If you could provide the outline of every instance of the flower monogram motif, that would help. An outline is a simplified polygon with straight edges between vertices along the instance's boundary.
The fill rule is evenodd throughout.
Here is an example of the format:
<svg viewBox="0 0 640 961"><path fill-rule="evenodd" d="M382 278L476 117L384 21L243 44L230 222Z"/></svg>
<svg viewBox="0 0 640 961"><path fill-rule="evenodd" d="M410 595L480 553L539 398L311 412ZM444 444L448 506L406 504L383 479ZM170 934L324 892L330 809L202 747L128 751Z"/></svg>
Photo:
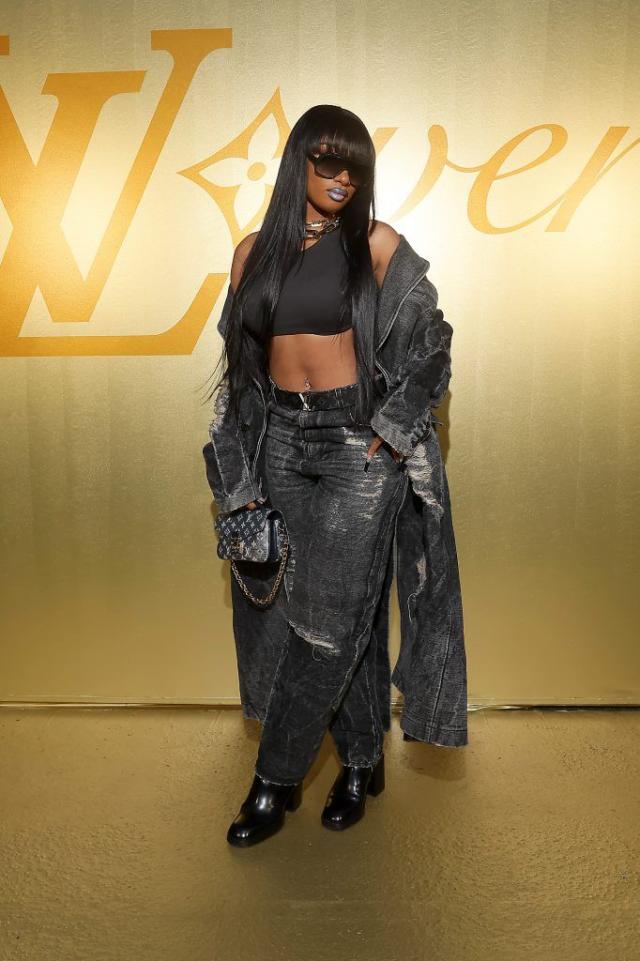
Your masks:
<svg viewBox="0 0 640 961"><path fill-rule="evenodd" d="M268 206L279 167L280 160L290 129L283 112L278 90L250 125L224 148L192 166L179 172L207 192L221 209L228 225L234 245L261 221Z"/></svg>

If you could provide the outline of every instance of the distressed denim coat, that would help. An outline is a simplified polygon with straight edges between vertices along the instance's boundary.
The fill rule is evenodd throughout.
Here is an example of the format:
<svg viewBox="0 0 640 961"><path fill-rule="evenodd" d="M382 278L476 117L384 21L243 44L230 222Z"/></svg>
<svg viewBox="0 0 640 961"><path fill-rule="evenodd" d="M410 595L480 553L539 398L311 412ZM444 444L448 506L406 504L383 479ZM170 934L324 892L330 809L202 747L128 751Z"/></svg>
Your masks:
<svg viewBox="0 0 640 961"><path fill-rule="evenodd" d="M448 483L436 428L440 423L432 412L444 399L451 375L450 345L453 331L437 304L438 292L426 276L430 262L419 256L402 233L379 290L375 322L377 367L386 389L371 419L372 429L404 456L409 482L404 500L398 512L389 567L373 628L378 642L388 642L388 597L395 568L400 620L400 651L390 679L403 695L400 728L412 739L455 748L467 744L467 677L461 589ZM219 511L227 512L266 497L262 451L269 413L262 385L256 380L241 399L239 422L233 421L226 388L217 391L213 419L209 428L210 441L203 448L207 479ZM263 720L280 651L286 634L286 600L282 589L268 609L258 609L245 598L232 577L233 620L243 716ZM253 591L265 594L273 580L272 567L266 579L258 569L264 566L252 564L253 577L242 572ZM233 298L230 284L217 330L224 336Z"/></svg>

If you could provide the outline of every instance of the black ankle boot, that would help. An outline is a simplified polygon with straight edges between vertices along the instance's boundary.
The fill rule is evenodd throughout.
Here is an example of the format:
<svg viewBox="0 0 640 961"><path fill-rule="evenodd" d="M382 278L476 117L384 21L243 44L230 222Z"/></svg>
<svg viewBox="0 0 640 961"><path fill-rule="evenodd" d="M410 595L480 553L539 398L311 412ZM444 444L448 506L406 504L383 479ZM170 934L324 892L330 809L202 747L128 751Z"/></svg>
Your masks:
<svg viewBox="0 0 640 961"><path fill-rule="evenodd" d="M365 812L366 795L377 796L385 788L384 756L382 755L374 768L361 766L343 766L330 791L321 816L322 825L334 830L342 830L352 825L362 818Z"/></svg>
<svg viewBox="0 0 640 961"><path fill-rule="evenodd" d="M302 781L292 785L283 785L261 778L256 772L251 788L236 817L228 829L227 839L230 844L237 846L249 846L265 839L278 831L283 826L286 810L295 811L302 801Z"/></svg>

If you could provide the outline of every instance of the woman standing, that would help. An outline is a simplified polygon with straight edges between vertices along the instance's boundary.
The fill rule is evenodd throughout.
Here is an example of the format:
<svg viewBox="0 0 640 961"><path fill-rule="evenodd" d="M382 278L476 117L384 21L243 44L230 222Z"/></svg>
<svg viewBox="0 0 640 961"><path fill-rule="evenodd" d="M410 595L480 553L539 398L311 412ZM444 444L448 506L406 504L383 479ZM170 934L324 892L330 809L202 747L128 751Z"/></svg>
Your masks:
<svg viewBox="0 0 640 961"><path fill-rule="evenodd" d="M235 250L224 316L224 370L211 429L210 483L220 510L228 511L268 501L283 514L291 543L286 579L286 631L270 667L268 697L260 716L263 724L253 783L226 837L231 844L246 846L261 841L283 827L285 810L295 810L302 799L302 780L312 764L327 728L333 735L342 766L322 813L322 824L341 831L363 817L366 795L377 795L384 787L383 733L390 728L388 654L370 645L375 616L386 584L399 511L410 485L405 462L431 430L431 407L438 405L448 385L450 329L432 300L414 296L413 329L408 332L402 364L389 371L382 362L381 346L396 318L379 331L381 292L390 263L409 245L391 226L368 218L374 210L375 147L361 119L338 106L322 105L309 109L295 124L285 146L274 191L261 230L245 238ZM423 280L435 294L422 269L405 302ZM252 426L263 414L263 424L257 442ZM452 744L467 743L459 725ZM458 662L456 705L462 695ZM248 603L235 592L234 605ZM452 529L446 546L451 560Z"/></svg>

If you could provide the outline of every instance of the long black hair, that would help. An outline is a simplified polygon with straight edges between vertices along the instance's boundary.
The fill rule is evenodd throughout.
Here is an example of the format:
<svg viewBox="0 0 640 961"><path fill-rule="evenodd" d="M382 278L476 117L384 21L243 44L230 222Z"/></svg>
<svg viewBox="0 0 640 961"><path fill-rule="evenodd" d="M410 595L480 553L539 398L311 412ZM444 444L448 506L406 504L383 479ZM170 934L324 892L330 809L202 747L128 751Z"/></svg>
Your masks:
<svg viewBox="0 0 640 961"><path fill-rule="evenodd" d="M222 352L212 376L221 364L225 370L206 399L210 399L224 383L228 386L230 406L238 419L240 395L255 379L266 389L268 385L266 344L271 334L274 314L285 277L303 250L307 209L307 156L309 151L320 152L320 142L325 141L333 151L344 157L369 166L375 175L375 148L370 135L361 119L351 111L336 105L322 104L311 107L295 123L285 145L271 199L262 224L243 266L241 280L234 294ZM369 422L374 398L380 393L374 365L374 323L377 301L377 291L369 243L369 213L375 225L374 175L367 184L360 186L341 212L342 242L348 265L343 299L354 329L354 343L358 376L358 387L355 416L360 423ZM260 337L249 331L240 321L248 292L254 284L259 284L258 315L263 314Z"/></svg>

